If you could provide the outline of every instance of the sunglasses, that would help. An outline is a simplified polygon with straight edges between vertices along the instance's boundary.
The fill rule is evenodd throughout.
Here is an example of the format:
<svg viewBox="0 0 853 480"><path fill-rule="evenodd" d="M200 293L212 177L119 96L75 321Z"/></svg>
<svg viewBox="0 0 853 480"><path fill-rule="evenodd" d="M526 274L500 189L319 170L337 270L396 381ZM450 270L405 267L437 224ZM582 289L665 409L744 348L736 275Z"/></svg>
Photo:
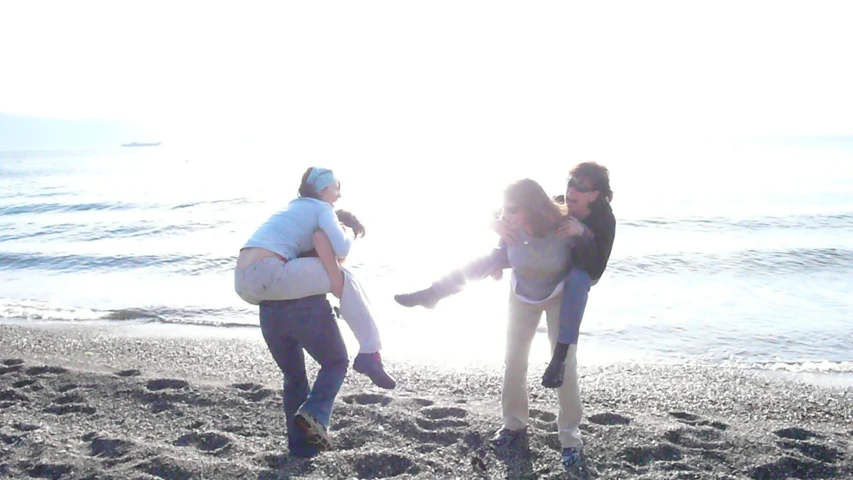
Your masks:
<svg viewBox="0 0 853 480"><path fill-rule="evenodd" d="M580 193L587 193L595 190L591 187L587 186L578 180L574 178L570 178L568 182L568 187L573 189Z"/></svg>

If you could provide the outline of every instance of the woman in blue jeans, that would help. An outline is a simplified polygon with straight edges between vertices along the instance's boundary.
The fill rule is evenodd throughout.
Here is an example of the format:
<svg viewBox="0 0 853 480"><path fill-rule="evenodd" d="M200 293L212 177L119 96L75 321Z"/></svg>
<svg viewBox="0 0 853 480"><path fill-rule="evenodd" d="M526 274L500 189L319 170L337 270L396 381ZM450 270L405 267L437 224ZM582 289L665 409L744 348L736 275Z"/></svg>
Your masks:
<svg viewBox="0 0 853 480"><path fill-rule="evenodd" d="M347 373L348 355L331 306L325 295L315 295L293 300L260 302L260 325L263 336L274 359L283 374L283 400L286 419L288 444L291 455L304 458L316 455L319 451L331 449L332 443L327 432L335 400ZM321 366L312 388L308 384L303 349Z"/></svg>

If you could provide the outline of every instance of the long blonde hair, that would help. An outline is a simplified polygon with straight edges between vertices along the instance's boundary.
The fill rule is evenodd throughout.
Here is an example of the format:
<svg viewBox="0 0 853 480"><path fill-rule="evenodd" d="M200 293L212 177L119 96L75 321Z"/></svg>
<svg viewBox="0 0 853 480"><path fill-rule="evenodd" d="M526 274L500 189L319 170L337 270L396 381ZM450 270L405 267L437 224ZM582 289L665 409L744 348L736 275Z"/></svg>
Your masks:
<svg viewBox="0 0 853 480"><path fill-rule="evenodd" d="M505 200L523 209L528 223L535 237L543 237L556 231L563 219L567 214L567 207L559 204L545 192L539 183L528 178L511 183L505 190Z"/></svg>

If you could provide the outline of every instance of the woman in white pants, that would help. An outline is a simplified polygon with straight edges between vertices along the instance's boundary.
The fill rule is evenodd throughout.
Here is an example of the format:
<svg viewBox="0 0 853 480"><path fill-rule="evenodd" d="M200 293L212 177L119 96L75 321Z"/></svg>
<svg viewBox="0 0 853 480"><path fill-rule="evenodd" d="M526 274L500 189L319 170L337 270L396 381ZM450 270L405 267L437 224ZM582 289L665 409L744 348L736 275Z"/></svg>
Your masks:
<svg viewBox="0 0 853 480"><path fill-rule="evenodd" d="M332 206L340 197L340 183L331 170L313 166L304 173L299 189L299 196L261 225L241 249L235 270L235 291L245 301L256 306L266 300L290 300L314 295L332 293L340 299L340 312L359 342L360 348L353 365L353 369L368 376L378 386L389 389L396 387L396 381L385 372L380 355L381 343L378 330L369 307L369 302L361 286L350 271L340 266L339 261L347 256L355 235L340 223ZM318 258L301 256L316 248Z"/></svg>
<svg viewBox="0 0 853 480"><path fill-rule="evenodd" d="M560 312L564 282L572 267L572 249L577 239L558 232L568 213L565 207L555 202L536 181L525 179L510 185L505 192L503 216L510 228L516 231L518 242L507 246L507 262L512 271L506 343L505 372L502 394L503 426L492 439L494 446L509 447L525 436L529 416L527 382L528 359L532 342L543 313L546 317L548 335L552 351L557 343L560 327ZM557 390L558 410L557 422L559 439L562 447L561 461L567 469L579 461L582 444L579 427L582 415L576 359L576 345L570 345L565 361L564 380Z"/></svg>

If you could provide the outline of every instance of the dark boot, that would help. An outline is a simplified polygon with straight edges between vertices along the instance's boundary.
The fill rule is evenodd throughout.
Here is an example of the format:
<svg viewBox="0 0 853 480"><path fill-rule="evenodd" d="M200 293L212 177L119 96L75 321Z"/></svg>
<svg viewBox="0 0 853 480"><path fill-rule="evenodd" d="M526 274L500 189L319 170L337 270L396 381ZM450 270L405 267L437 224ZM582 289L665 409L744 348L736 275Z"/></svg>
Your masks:
<svg viewBox="0 0 853 480"><path fill-rule="evenodd" d="M396 386L396 380L386 372L383 367L380 354L377 352L375 353L359 353L356 357L353 364L353 369L357 372L361 373L369 377L374 384L379 387L385 389L394 389Z"/></svg>
<svg viewBox="0 0 853 480"><path fill-rule="evenodd" d="M547 388L555 389L562 386L563 382L565 367L565 362L554 358L552 358L543 375L542 380L542 385Z"/></svg>
<svg viewBox="0 0 853 480"><path fill-rule="evenodd" d="M402 306L409 307L422 306L428 309L433 309L437 304L440 299L440 297L432 286L426 289L414 292L403 294L399 294L394 296L395 301Z"/></svg>
<svg viewBox="0 0 853 480"><path fill-rule="evenodd" d="M552 352L552 358L543 375L542 382L543 387L556 389L562 386L563 382L565 367L565 362L570 345L565 343L558 343L555 346Z"/></svg>

